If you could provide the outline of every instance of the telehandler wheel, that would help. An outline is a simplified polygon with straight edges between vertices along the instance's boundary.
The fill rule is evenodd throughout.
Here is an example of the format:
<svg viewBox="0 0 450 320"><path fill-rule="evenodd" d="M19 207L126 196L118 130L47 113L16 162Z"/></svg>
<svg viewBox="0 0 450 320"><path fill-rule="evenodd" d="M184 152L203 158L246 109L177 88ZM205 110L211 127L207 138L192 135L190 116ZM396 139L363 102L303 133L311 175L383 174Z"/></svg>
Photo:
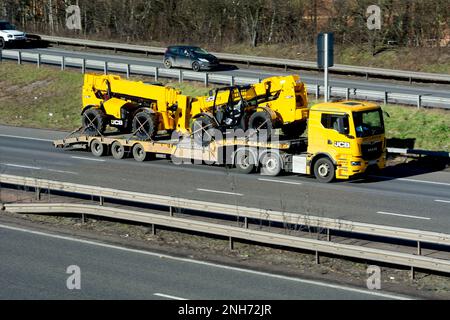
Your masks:
<svg viewBox="0 0 450 320"><path fill-rule="evenodd" d="M260 135L260 133L267 134L267 137L270 137L271 131L273 128L273 123L271 117L267 112L263 111L259 112L256 112L252 114L249 120L248 128L254 130L256 130Z"/></svg>
<svg viewBox="0 0 450 320"><path fill-rule="evenodd" d="M166 59L165 58L164 63L165 68L170 69L172 68L172 64L170 60L171 59Z"/></svg>
<svg viewBox="0 0 450 320"><path fill-rule="evenodd" d="M82 119L82 123L83 129L85 134L89 136L97 136L101 135L105 132L106 126L106 115L103 110L96 108L90 108L84 112Z"/></svg>
<svg viewBox="0 0 450 320"><path fill-rule="evenodd" d="M235 159L235 165L237 169L240 173L247 174L251 173L255 170L256 164L256 160L253 155L249 150L243 149L241 149L236 152Z"/></svg>
<svg viewBox="0 0 450 320"><path fill-rule="evenodd" d="M125 148L120 142L116 141L111 145L111 153L114 158L118 160L123 159L125 156Z"/></svg>
<svg viewBox="0 0 450 320"><path fill-rule="evenodd" d="M269 152L264 155L261 161L261 173L262 175L271 176L278 176L280 173L282 169L282 162L281 158L278 154Z"/></svg>
<svg viewBox="0 0 450 320"><path fill-rule="evenodd" d="M209 144L213 140L213 136L210 129L215 129L215 124L214 120L207 116L200 116L192 121L191 126L191 130L194 140L194 142L200 145L204 146Z"/></svg>
<svg viewBox="0 0 450 320"><path fill-rule="evenodd" d="M143 162L148 160L151 158L151 154L147 153L142 145L138 143L139 144L134 145L132 151L134 159L139 162Z"/></svg>
<svg viewBox="0 0 450 320"><path fill-rule="evenodd" d="M98 139L95 139L91 141L91 143L90 148L93 155L97 157L101 157L105 155L107 150L107 149L103 143Z"/></svg>
<svg viewBox="0 0 450 320"><path fill-rule="evenodd" d="M141 111L136 114L133 119L132 128L133 132L139 140L151 140L156 136L158 128L158 120L157 115L148 111Z"/></svg>
<svg viewBox="0 0 450 320"><path fill-rule="evenodd" d="M317 160L314 166L314 174L316 178L319 182L329 183L335 179L335 167L331 160L325 157L324 157Z"/></svg>

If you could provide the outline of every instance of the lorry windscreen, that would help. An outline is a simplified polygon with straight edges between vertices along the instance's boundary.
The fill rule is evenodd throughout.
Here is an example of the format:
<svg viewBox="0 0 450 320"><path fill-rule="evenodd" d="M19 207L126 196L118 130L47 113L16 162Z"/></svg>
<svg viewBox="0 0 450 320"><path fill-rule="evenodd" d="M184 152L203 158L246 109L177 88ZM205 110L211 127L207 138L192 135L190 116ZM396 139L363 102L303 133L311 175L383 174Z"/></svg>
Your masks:
<svg viewBox="0 0 450 320"><path fill-rule="evenodd" d="M384 132L384 123L382 114L382 110L371 110L369 111L353 112L353 116L356 133L356 137L365 137L374 135L383 134Z"/></svg>

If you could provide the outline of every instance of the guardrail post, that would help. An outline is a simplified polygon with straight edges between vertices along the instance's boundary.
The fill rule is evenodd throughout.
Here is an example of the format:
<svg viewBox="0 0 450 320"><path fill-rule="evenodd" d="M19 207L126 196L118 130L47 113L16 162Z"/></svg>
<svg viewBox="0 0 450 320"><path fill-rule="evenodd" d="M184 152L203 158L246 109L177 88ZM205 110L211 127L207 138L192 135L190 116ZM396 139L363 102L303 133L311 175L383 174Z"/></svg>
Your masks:
<svg viewBox="0 0 450 320"><path fill-rule="evenodd" d="M105 197L101 196L99 198L99 204L100 206L104 206L104 198Z"/></svg>
<svg viewBox="0 0 450 320"><path fill-rule="evenodd" d="M421 255L421 242L419 241L417 241L417 255Z"/></svg>
<svg viewBox="0 0 450 320"><path fill-rule="evenodd" d="M327 228L327 241L330 242L331 241L331 237L330 230L331 229Z"/></svg>
<svg viewBox="0 0 450 320"><path fill-rule="evenodd" d="M316 100L318 100L320 96L320 85L318 84L316 84L315 92L316 94Z"/></svg>
<svg viewBox="0 0 450 320"><path fill-rule="evenodd" d="M151 232L152 236L155 236L156 234L156 225L155 224L151 224Z"/></svg>
<svg viewBox="0 0 450 320"><path fill-rule="evenodd" d="M18 64L21 65L22 63L22 52L20 51L18 51Z"/></svg>
<svg viewBox="0 0 450 320"><path fill-rule="evenodd" d="M106 61L104 61L104 75L108 75L108 62Z"/></svg>
<svg viewBox="0 0 450 320"><path fill-rule="evenodd" d="M287 72L288 68L287 64L285 64L284 67L284 71Z"/></svg>
<svg viewBox="0 0 450 320"><path fill-rule="evenodd" d="M411 270L410 274L411 280L415 280L415 270L413 266L411 266Z"/></svg>
<svg viewBox="0 0 450 320"><path fill-rule="evenodd" d="M384 93L384 103L385 105L388 104L388 93L386 90Z"/></svg>
<svg viewBox="0 0 450 320"><path fill-rule="evenodd" d="M369 73L366 73L366 80L370 79L369 78Z"/></svg>
<svg viewBox="0 0 450 320"><path fill-rule="evenodd" d="M86 222L85 214L81 214L81 223L83 224L87 223Z"/></svg>
<svg viewBox="0 0 450 320"><path fill-rule="evenodd" d="M82 59L82 63L81 70L82 74L85 74L86 72L86 59L84 58Z"/></svg>
<svg viewBox="0 0 450 320"><path fill-rule="evenodd" d="M209 85L209 75L206 71L204 79L204 83L206 87Z"/></svg>
<svg viewBox="0 0 450 320"><path fill-rule="evenodd" d="M349 100L350 94L350 88L346 88L346 100Z"/></svg>
<svg viewBox="0 0 450 320"><path fill-rule="evenodd" d="M64 71L65 69L65 56L62 56L61 59L61 70Z"/></svg>
<svg viewBox="0 0 450 320"><path fill-rule="evenodd" d="M129 78L130 78L131 74L131 68L130 64L127 64L126 67L126 77Z"/></svg>
<svg viewBox="0 0 450 320"><path fill-rule="evenodd" d="M41 64L41 54L39 53L38 52L36 60L37 64L37 68L40 68Z"/></svg>
<svg viewBox="0 0 450 320"><path fill-rule="evenodd" d="M234 250L234 241L232 237L229 237L229 248L231 251Z"/></svg>
<svg viewBox="0 0 450 320"><path fill-rule="evenodd" d="M331 98L332 87L330 85L328 88L328 97Z"/></svg>
<svg viewBox="0 0 450 320"><path fill-rule="evenodd" d="M315 254L315 260L316 264L320 264L320 258L319 251L316 251Z"/></svg>
<svg viewBox="0 0 450 320"><path fill-rule="evenodd" d="M419 108L421 108L422 100L422 96L420 95L418 95L417 100L417 108L421 109Z"/></svg>
<svg viewBox="0 0 450 320"><path fill-rule="evenodd" d="M157 67L155 67L154 75L155 81L158 81L159 77L159 68Z"/></svg>
<svg viewBox="0 0 450 320"><path fill-rule="evenodd" d="M172 218L174 215L173 211L173 207L171 205L169 208L169 213Z"/></svg>
<svg viewBox="0 0 450 320"><path fill-rule="evenodd" d="M247 61L247 68L250 68L250 61Z"/></svg>
<svg viewBox="0 0 450 320"><path fill-rule="evenodd" d="M248 229L248 217L245 217L244 221L244 225L245 229Z"/></svg>
<svg viewBox="0 0 450 320"><path fill-rule="evenodd" d="M234 86L235 80L234 76L231 76L230 85L230 86Z"/></svg>
<svg viewBox="0 0 450 320"><path fill-rule="evenodd" d="M179 83L182 83L183 81L183 71L181 70L179 70Z"/></svg>
<svg viewBox="0 0 450 320"><path fill-rule="evenodd" d="M37 187L35 189L36 200L39 201L41 200L41 194L40 189L41 188Z"/></svg>

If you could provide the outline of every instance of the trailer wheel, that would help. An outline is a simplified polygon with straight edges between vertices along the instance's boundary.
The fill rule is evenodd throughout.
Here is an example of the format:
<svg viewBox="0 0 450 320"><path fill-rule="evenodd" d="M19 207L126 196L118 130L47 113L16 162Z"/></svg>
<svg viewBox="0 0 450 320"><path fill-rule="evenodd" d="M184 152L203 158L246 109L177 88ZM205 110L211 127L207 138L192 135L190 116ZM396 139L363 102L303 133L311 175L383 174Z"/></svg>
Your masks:
<svg viewBox="0 0 450 320"><path fill-rule="evenodd" d="M99 139L95 139L93 140L92 140L90 148L93 155L97 157L101 157L105 155L106 153L107 148L105 146Z"/></svg>
<svg viewBox="0 0 450 320"><path fill-rule="evenodd" d="M95 136L102 135L106 128L106 115L103 110L96 108L90 108L84 112L82 119L82 123L83 129L85 134L89 136Z"/></svg>
<svg viewBox="0 0 450 320"><path fill-rule="evenodd" d="M256 160L253 155L249 150L245 149L241 149L236 152L235 159L235 165L239 172L246 174L248 174L254 171L256 166Z"/></svg>
<svg viewBox="0 0 450 320"><path fill-rule="evenodd" d="M114 158L118 160L123 159L125 156L125 148L120 142L116 141L111 145L111 153Z"/></svg>
<svg viewBox="0 0 450 320"><path fill-rule="evenodd" d="M135 145L134 146L132 151L134 159L139 162L143 162L149 160L151 155L145 151L144 147L140 144L139 143Z"/></svg>
<svg viewBox="0 0 450 320"><path fill-rule="evenodd" d="M328 183L334 180L335 176L335 169L334 165L331 161L331 160L325 157L324 157L317 160L314 166L314 174L317 180L320 182Z"/></svg>
<svg viewBox="0 0 450 320"><path fill-rule="evenodd" d="M264 155L261 161L261 173L262 175L271 176L278 176L280 173L282 169L282 161L280 156L279 155L275 153L269 152Z"/></svg>

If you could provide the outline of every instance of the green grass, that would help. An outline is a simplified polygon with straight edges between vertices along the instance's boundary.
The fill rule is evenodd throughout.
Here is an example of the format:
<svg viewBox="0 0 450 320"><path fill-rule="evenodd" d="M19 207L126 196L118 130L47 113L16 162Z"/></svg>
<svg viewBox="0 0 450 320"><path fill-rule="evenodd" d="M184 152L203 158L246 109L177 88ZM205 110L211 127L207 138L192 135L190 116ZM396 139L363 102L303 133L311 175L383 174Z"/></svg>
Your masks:
<svg viewBox="0 0 450 320"><path fill-rule="evenodd" d="M39 128L66 130L76 129L80 124L82 75L75 71L68 71L62 72L55 68L45 67L38 69L33 65L27 65L19 66L13 63L0 63L0 72L2 76L0 83L0 124ZM415 148L434 150L450 150L450 111L425 109L393 105L387 105L382 108L389 113L391 117L385 119L388 138L409 139L415 139ZM175 81L163 81L164 84L180 89L184 94L192 96L206 95L211 88L206 88L202 83L186 82L181 84ZM149 78L136 77L133 79L151 82ZM312 98L310 104L317 103Z"/></svg>

